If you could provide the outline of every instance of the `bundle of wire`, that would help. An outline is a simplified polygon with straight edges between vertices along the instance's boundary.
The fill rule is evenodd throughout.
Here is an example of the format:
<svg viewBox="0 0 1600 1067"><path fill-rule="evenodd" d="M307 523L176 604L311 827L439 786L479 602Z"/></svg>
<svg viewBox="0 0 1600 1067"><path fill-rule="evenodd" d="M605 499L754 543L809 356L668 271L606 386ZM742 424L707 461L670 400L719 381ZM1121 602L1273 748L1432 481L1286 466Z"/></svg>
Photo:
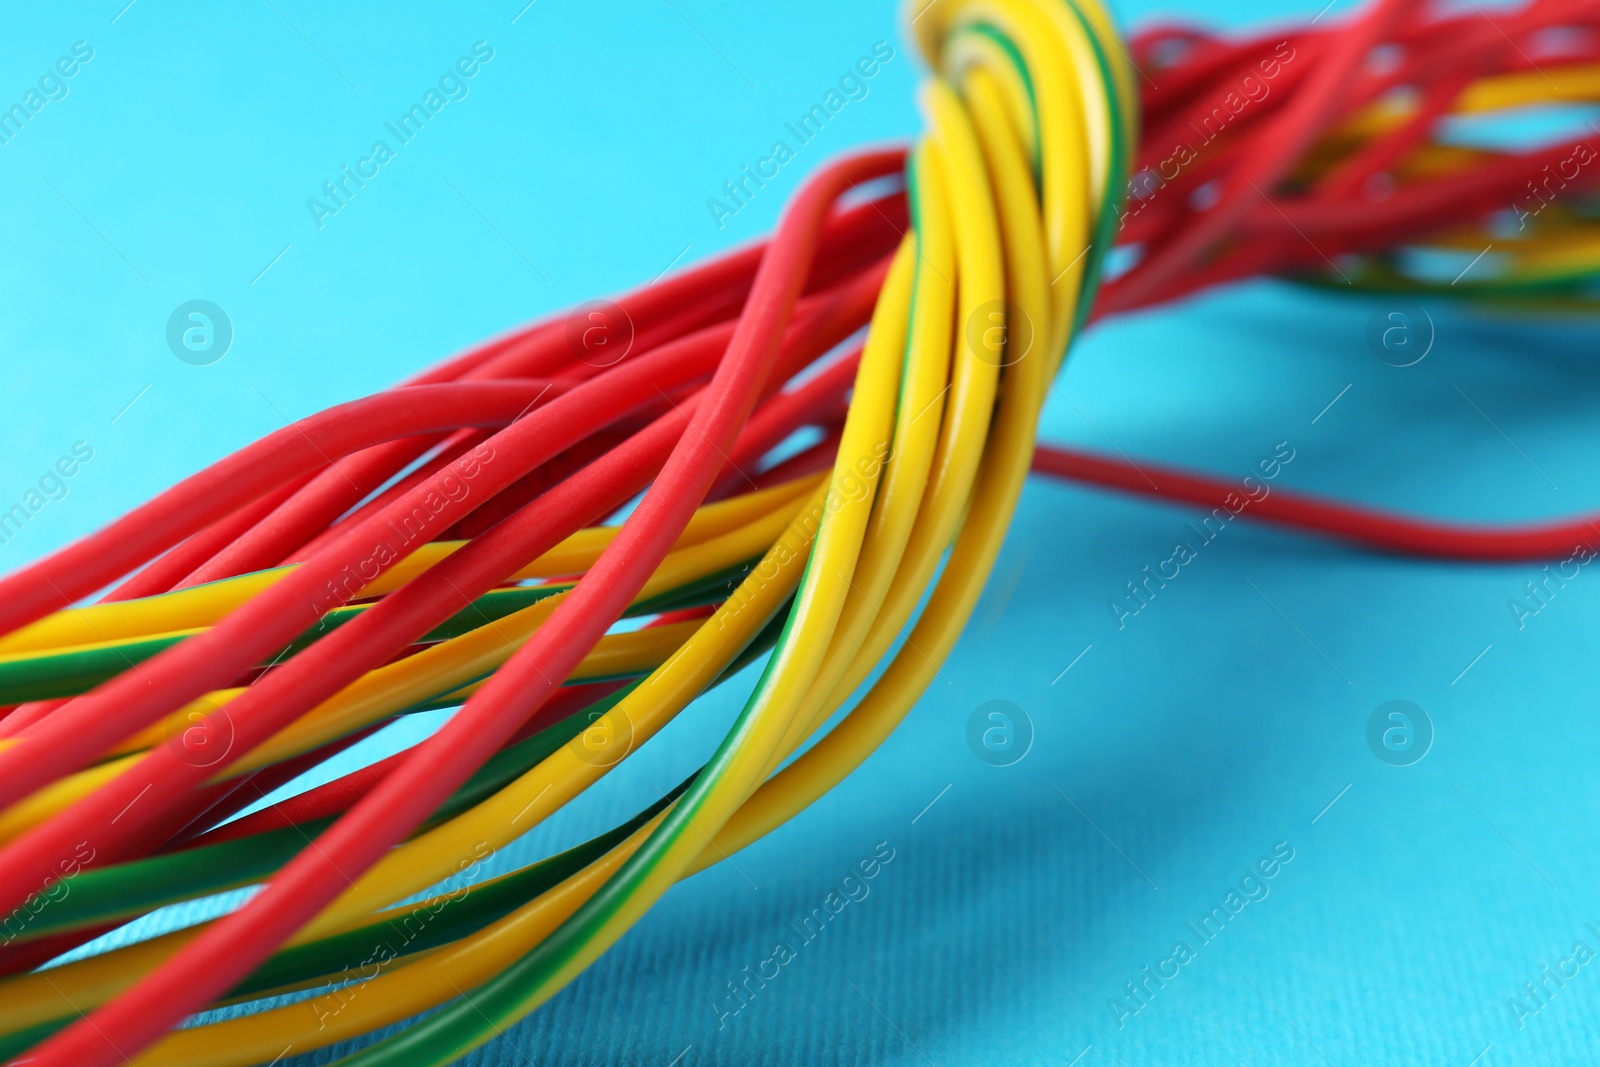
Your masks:
<svg viewBox="0 0 1600 1067"><path fill-rule="evenodd" d="M1165 26L1123 42L1097 0L941 0L908 15L930 66L926 136L912 148L857 153L820 169L794 196L771 239L617 298L495 339L391 390L322 411L229 456L91 535L0 583L0 974L0 1042L14 1061L65 1067L108 1064L233 1065L293 1056L404 1023L339 1063L430 1065L461 1057L552 997L626 932L670 886L773 831L853 771L900 722L948 654L982 589L1030 470L1215 506L1230 489L1205 477L1034 445L1036 419L1074 336L1089 321L1264 272L1321 285L1442 292L1496 306L1586 308L1600 252L1588 142L1519 149L1461 145L1449 133L1465 116L1600 99L1600 6L1548 0L1487 15L1384 0L1348 18L1232 41ZM759 662L759 680L700 770L636 816L584 844L489 879L479 863L590 788L703 692ZM1277 492L1249 514L1384 550L1481 559L1554 556L1600 540L1586 519L1521 530L1442 525ZM312 788L285 787L401 715L458 707L440 729L415 746ZM250 885L260 889L221 918L59 962L58 958L155 909ZM1470 254L1489 242L1500 249L1457 286L1412 269L1419 252ZM171 1029L219 1004L245 1008Z"/></svg>

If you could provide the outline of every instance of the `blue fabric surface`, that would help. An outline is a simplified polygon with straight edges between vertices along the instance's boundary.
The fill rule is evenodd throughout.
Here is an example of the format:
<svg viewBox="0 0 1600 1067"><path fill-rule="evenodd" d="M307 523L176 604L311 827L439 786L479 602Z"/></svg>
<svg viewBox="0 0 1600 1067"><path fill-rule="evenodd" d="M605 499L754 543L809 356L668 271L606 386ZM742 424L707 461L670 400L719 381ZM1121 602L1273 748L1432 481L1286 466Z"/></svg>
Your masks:
<svg viewBox="0 0 1600 1067"><path fill-rule="evenodd" d="M780 832L671 892L628 938L546 1008L470 1059L473 1064L1451 1065L1595 1063L1600 1002L1599 925L1594 655L1600 580L1585 567L1519 621L1507 603L1546 576L1538 565L1466 566L1372 556L1237 521L1205 540L1197 511L1035 480L970 628L908 721L862 771ZM849 3L773 6L639 0L604 11L566 2L328 7L287 0L229 6L116 0L10 9L0 41L0 104L19 99L80 40L94 53L1 149L0 505L22 498L55 459L85 441L94 456L0 553L7 571L83 533L284 421L383 386L481 337L762 234L801 175L839 149L913 134L919 68L888 7ZM1041 428L1045 439L1242 479L1261 459L1293 452L1269 484L1419 513L1498 522L1579 513L1600 501L1593 327L1490 319L1439 306L1431 353L1408 369L1381 363L1364 341L1374 301L1259 282L1094 329L1070 359ZM706 698L596 791L498 856L496 870L548 853L629 815L704 759L739 705L748 677ZM706 205L879 40L896 51L835 120L738 214L719 218ZM332 216L306 206L480 40L493 50L442 109ZM206 367L178 360L164 336L171 311L194 298L224 307L235 334L225 358ZM1368 744L1369 719L1389 700L1412 701L1432 723L1431 749L1410 767L1380 761ZM1010 767L981 761L967 743L975 710L1009 700L1032 727L1031 749ZM1320 8L1262 3L1117 6L1125 24L1172 12L1242 25ZM1133 616L1108 606L1184 541L1195 556Z"/></svg>

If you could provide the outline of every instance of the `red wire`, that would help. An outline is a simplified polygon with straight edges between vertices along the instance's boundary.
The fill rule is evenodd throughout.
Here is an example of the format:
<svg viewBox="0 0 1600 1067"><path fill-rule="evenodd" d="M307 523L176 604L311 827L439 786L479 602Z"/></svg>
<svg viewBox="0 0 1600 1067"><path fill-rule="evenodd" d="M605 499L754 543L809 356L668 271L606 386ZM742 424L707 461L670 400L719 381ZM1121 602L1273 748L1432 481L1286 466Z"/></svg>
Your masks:
<svg viewBox="0 0 1600 1067"><path fill-rule="evenodd" d="M756 487L762 489L771 487L799 477L822 472L832 468L842 434L843 420L833 424L820 427L824 433L822 440L799 453L756 474L753 479Z"/></svg>
<svg viewBox="0 0 1600 1067"><path fill-rule="evenodd" d="M590 436L529 473L444 533L446 538L469 539L479 536L500 522L533 503L542 495L623 444L661 415L656 411L653 417L635 427L628 419Z"/></svg>
<svg viewBox="0 0 1600 1067"><path fill-rule="evenodd" d="M221 820L341 752L376 730L376 726L359 730L313 750L231 781L197 791L194 795L194 807L198 813L187 827L178 818L165 822L166 840L154 842L164 851L186 838L194 820L202 820L207 824ZM97 938L106 931L122 924L118 922L107 926L90 927L15 944L0 946L0 976L27 970ZM47 954L39 947L46 942L51 946Z"/></svg>
<svg viewBox="0 0 1600 1067"><path fill-rule="evenodd" d="M90 594L168 548L256 500L261 495L334 459L392 438L474 425L504 425L538 394L525 383L484 382L417 386L384 392L327 409L269 435L183 481L103 528L0 582L0 632L9 632Z"/></svg>
<svg viewBox="0 0 1600 1067"><path fill-rule="evenodd" d="M300 491L317 476L315 469L296 478L195 534L136 573L101 599L106 602L139 598L169 591L178 587L185 577L273 512L277 507Z"/></svg>
<svg viewBox="0 0 1600 1067"><path fill-rule="evenodd" d="M414 754L413 746L231 822L224 823L187 839L180 836L174 843L185 849L203 847L260 833L282 829L344 812ZM506 742L507 746L515 744L587 707L623 686L622 680L567 686Z"/></svg>
<svg viewBox="0 0 1600 1067"><path fill-rule="evenodd" d="M750 475L761 458L803 425L813 424L825 415L839 413L854 382L862 350L858 347L835 360L798 386L777 394L753 416L731 453L709 496L714 499L722 495L745 491L753 485Z"/></svg>
<svg viewBox="0 0 1600 1067"><path fill-rule="evenodd" d="M178 836L162 850L203 847L214 844L297 825L345 811L412 755L416 745L234 821L220 824L200 834ZM566 686L507 739L501 750L519 743L618 691L627 683L623 679ZM649 629L706 616L714 606L704 606L663 613L644 627ZM208 813L207 822L220 822Z"/></svg>
<svg viewBox="0 0 1600 1067"><path fill-rule="evenodd" d="M296 547L283 553L274 563L292 563L311 556L348 530L389 505L429 478L442 473L446 467L486 441L492 434L487 430L471 429L457 431L427 451L408 473L400 476L390 475L390 484L371 495L370 499L363 497L357 506L345 505L346 509L335 513L320 523L306 523L306 529L312 533L309 539L301 539ZM529 379L549 388L540 390L547 401L566 391L567 386L552 379Z"/></svg>
<svg viewBox="0 0 1600 1067"><path fill-rule="evenodd" d="M1583 548L1594 549L1600 542L1600 515L1559 522L1499 527L1426 520L1276 489L1260 499L1251 498L1240 485L1147 463L1132 464L1070 449L1042 445L1037 447L1031 468L1038 473L1137 494L1226 510L1229 514L1274 523L1379 550L1430 557L1477 561L1537 560L1570 557Z"/></svg>
<svg viewBox="0 0 1600 1067"><path fill-rule="evenodd" d="M181 588L279 565L312 537L387 482L395 472L441 444L454 441L470 431L459 431L391 440L338 459L314 477L306 487L179 582ZM546 383L527 383L537 389Z"/></svg>

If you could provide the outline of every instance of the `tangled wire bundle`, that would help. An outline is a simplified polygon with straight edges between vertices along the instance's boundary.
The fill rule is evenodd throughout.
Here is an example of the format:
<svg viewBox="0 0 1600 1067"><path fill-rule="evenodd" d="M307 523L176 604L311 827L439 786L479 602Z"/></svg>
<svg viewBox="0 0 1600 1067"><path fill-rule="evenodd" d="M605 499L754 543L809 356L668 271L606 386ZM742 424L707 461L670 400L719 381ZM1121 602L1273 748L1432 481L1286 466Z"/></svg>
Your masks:
<svg viewBox="0 0 1600 1067"><path fill-rule="evenodd" d="M1036 420L1073 338L1089 321L1265 273L1332 288L1434 293L1520 311L1588 308L1600 246L1589 141L1500 148L1460 138L1472 116L1600 99L1600 9L1578 0L1538 0L1489 20L1407 0L1382 0L1350 19L1233 41L1162 26L1123 42L1097 0L938 0L911 20L930 67L927 134L914 148L855 153L821 169L799 190L771 238L649 286L494 339L391 390L328 409L263 438L0 584L0 974L0 1043L13 1061L55 1066L256 1064L407 1022L339 1063L429 1065L461 1057L549 999L626 932L671 885L775 830L859 766L904 717L951 649L984 586L1029 471L1209 505L1224 503L1230 486L1177 471L1035 445ZM709 688L762 664L744 707L699 771L607 834L508 873L483 878L479 863L590 788ZM1529 529L1466 529L1278 493L1248 514L1387 550L1475 559L1560 556L1600 540L1587 520ZM426 741L312 789L283 789L399 716L459 707ZM157 908L249 885L261 890L223 917L38 969ZM252 1009L173 1030L195 1012L253 1001ZM1428 265L1473 261L1454 282Z"/></svg>

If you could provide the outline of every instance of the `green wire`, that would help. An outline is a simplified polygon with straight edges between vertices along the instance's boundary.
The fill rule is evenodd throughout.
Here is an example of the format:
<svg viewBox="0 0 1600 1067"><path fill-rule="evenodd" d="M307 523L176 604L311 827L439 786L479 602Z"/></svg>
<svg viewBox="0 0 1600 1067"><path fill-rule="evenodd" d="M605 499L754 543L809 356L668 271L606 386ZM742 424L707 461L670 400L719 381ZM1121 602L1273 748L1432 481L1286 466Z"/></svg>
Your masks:
<svg viewBox="0 0 1600 1067"><path fill-rule="evenodd" d="M393 917L279 951L225 995L227 999L241 998L377 965L385 969L417 953L443 946L475 933L512 912L602 857L679 796L687 781L620 826L558 854L502 876L478 883L434 902L424 901ZM77 1020L77 1013L68 1014L0 1037L0 1058L9 1059Z"/></svg>
<svg viewBox="0 0 1600 1067"><path fill-rule="evenodd" d="M0 661L0 703L15 703L80 694L204 630L197 628L152 637L140 637L87 648L45 653ZM485 594L420 639L425 643L442 641L504 617L571 587L570 582L557 585L497 589ZM370 608L368 603L334 609L268 661L272 662L298 652Z"/></svg>
<svg viewBox="0 0 1600 1067"><path fill-rule="evenodd" d="M1556 297L1580 302L1589 296L1600 274L1591 269L1582 268L1525 279L1507 278L1451 283L1425 281L1399 272L1381 261L1372 261L1350 274L1349 281L1334 282L1331 277L1320 274L1285 275L1283 279L1311 288L1331 291L1436 296L1465 301L1515 301L1522 298L1545 299Z"/></svg>
<svg viewBox="0 0 1600 1067"><path fill-rule="evenodd" d="M1104 266L1114 243L1114 234L1123 212L1127 193L1127 172L1129 165L1129 132L1125 127L1125 109L1100 37L1078 7L1071 3L1070 8L1082 26L1095 54L1100 77L1106 93L1110 132L1109 175L1087 260L1072 330L1068 335L1067 345L1081 332L1093 307L1103 274Z"/></svg>
<svg viewBox="0 0 1600 1067"><path fill-rule="evenodd" d="M272 874L302 849L306 842L335 820L329 817L245 837L106 867L88 869L65 880L68 892L28 920L25 905L12 914L19 922L26 921L24 940L138 916L154 908L257 883ZM599 715L608 711L640 683L635 681L545 729L496 753L441 804L418 834L474 806L500 790L578 736ZM770 635L763 633L724 671L716 686L770 648Z"/></svg>
<svg viewBox="0 0 1600 1067"><path fill-rule="evenodd" d="M69 892L33 917L20 941L94 925L136 917L152 909L260 882L297 854L312 839L335 820L332 816L244 837L101 868L91 868L64 880ZM495 792L577 736L597 712L607 710L627 692L631 685L495 755L441 805L422 830L454 816ZM20 922L27 912L24 905L14 915Z"/></svg>
<svg viewBox="0 0 1600 1067"><path fill-rule="evenodd" d="M723 774L737 744L752 719L781 654L774 651L748 701L710 761L695 775L684 796L621 869L542 942L475 990L469 1003L464 997L453 1000L385 1040L335 1062L343 1067L408 1067L446 1063L498 1033L516 1016L527 989L538 987L594 937L601 926L630 898L637 885L660 861L661 853L690 826L698 804ZM777 644L780 648L789 638L795 614L782 609L772 622L783 621Z"/></svg>
<svg viewBox="0 0 1600 1067"><path fill-rule="evenodd" d="M1092 309L1127 194L1125 173L1128 165L1128 133L1117 85L1098 34L1076 6L1068 6L1081 25L1095 55L1099 75L1106 94L1110 130L1109 175L1103 200L1095 222L1086 258L1080 293L1068 342L1080 333ZM976 21L957 31L976 33L994 42L1012 63L1027 93L1037 149L1032 163L1036 195L1042 195L1043 181L1042 175L1043 141L1033 78L1016 43L1003 30L988 21Z"/></svg>
<svg viewBox="0 0 1600 1067"><path fill-rule="evenodd" d="M597 860L680 796L694 776L621 825L560 854L474 886L442 907L423 900L401 915L279 951L226 995L232 999L340 974L367 965L386 948L394 960L450 943L484 928ZM96 895L103 908L121 892L112 882L132 882L139 866L167 863L167 873L201 871L204 879L211 866L233 865L234 873L250 861L250 845L280 858L255 877L216 886L205 893L252 883L300 850L292 847L280 856L275 838L289 839L288 844L303 845L307 837L335 820L327 818L277 831L115 867L87 871L70 879L75 891L58 903ZM598 714L617 704L633 685L599 701L553 727L497 754L434 813L424 830L472 806L575 737ZM711 684L718 686L766 653L779 638L781 611ZM77 1018L75 1014L0 1036L0 1058L31 1047ZM51 929L83 925L93 919L67 924L58 921ZM402 935L398 950L389 939L393 933ZM407 921L420 920L413 934Z"/></svg>
<svg viewBox="0 0 1600 1067"><path fill-rule="evenodd" d="M0 705L78 695L202 631L202 627L151 637L140 637L85 648L0 659ZM514 613L572 587L572 582L545 585L496 589L481 596L422 637L418 643L431 644L457 637ZM624 617L634 617L713 602L739 581L753 563L747 562L717 572L629 607ZM370 603L335 608L268 662L277 662L300 651L372 607Z"/></svg>

